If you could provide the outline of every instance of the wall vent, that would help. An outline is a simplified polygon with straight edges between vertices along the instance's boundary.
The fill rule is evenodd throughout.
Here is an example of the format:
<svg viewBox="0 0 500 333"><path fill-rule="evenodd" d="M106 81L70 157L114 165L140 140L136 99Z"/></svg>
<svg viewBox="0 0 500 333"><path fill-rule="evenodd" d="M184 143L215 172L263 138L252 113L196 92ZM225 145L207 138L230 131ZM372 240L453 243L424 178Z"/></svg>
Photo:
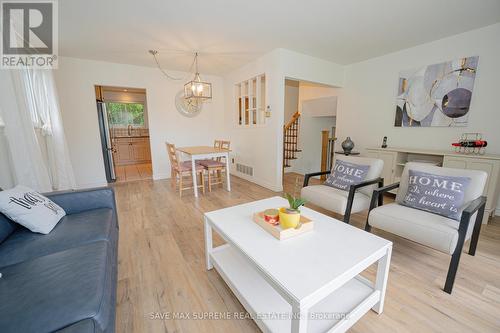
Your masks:
<svg viewBox="0 0 500 333"><path fill-rule="evenodd" d="M251 176L253 176L253 167L245 165L238 163L236 163L236 170L241 173Z"/></svg>

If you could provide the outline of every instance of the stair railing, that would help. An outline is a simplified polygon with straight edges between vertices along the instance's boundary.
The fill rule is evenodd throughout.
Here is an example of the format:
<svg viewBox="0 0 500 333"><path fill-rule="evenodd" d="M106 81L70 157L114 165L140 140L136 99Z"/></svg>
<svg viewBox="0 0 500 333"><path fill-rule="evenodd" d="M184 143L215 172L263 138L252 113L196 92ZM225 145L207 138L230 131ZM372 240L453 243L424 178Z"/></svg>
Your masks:
<svg viewBox="0 0 500 333"><path fill-rule="evenodd" d="M283 144L283 169L290 166L290 160L296 159L296 153L299 152L298 145L298 139L300 123L299 121L300 117L300 114L297 110L292 116L289 122L284 125L283 134L284 141Z"/></svg>

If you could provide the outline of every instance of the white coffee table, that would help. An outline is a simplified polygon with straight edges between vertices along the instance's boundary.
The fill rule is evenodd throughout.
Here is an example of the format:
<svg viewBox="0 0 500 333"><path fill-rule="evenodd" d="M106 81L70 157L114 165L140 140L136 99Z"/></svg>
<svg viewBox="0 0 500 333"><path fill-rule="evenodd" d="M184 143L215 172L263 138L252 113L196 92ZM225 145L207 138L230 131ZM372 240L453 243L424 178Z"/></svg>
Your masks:
<svg viewBox="0 0 500 333"><path fill-rule="evenodd" d="M261 329L265 332L344 332L371 309L380 314L383 308L392 248L392 243L384 239L307 208L301 208L302 213L316 222L314 231L280 242L252 221L252 213L269 208L287 206L287 201L279 196L250 203L205 213L205 230L206 262L208 270L215 268ZM358 275L364 270L378 261L376 281L372 282ZM212 243L212 229L224 238L227 244L213 248Z"/></svg>

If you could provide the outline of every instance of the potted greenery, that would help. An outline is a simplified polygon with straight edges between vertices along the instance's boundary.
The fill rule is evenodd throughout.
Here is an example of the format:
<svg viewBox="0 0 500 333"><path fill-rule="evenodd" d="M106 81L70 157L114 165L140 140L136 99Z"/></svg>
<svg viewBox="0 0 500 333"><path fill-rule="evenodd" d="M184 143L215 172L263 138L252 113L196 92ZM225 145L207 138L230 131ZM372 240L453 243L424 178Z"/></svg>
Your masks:
<svg viewBox="0 0 500 333"><path fill-rule="evenodd" d="M292 228L296 228L300 227L300 212L299 208L305 204L306 202L303 198L294 197L286 192L285 197L289 203L289 208L284 207L280 208L279 213L279 218L280 226L284 229Z"/></svg>

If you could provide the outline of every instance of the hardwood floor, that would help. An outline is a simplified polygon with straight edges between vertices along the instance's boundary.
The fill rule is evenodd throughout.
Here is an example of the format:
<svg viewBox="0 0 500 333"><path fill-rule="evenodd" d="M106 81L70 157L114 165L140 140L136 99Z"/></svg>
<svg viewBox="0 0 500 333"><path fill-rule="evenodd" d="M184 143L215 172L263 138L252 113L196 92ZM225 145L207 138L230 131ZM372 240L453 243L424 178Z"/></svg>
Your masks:
<svg viewBox="0 0 500 333"><path fill-rule="evenodd" d="M117 314L117 332L259 332L258 328L251 319L225 320L196 320L196 316L230 312L244 312L244 309L214 269L208 273L204 267L203 213L209 211L280 194L232 176L232 192L217 190L195 199L188 190L181 200L171 187L169 180L155 181L149 180L125 183L119 183L115 185L119 216L120 232ZM381 231L373 230L380 236L391 240L394 244L384 313L380 316L370 310L350 331L361 332L500 332L500 217L494 220L482 228L476 256L463 254L458 272L453 294L449 295L442 291L450 258L446 255ZM302 177L294 174L286 174L284 187L287 192L300 191ZM355 227L364 227L365 214L354 214L350 220ZM375 272L374 266L366 270L366 276L373 277ZM217 236L213 244L218 245L222 243ZM324 213L339 218L334 214L318 209ZM175 314L181 317L176 319L168 319Z"/></svg>
<svg viewBox="0 0 500 333"><path fill-rule="evenodd" d="M122 182L131 181L152 179L152 163L142 163L136 164L115 166L116 180L118 182Z"/></svg>

